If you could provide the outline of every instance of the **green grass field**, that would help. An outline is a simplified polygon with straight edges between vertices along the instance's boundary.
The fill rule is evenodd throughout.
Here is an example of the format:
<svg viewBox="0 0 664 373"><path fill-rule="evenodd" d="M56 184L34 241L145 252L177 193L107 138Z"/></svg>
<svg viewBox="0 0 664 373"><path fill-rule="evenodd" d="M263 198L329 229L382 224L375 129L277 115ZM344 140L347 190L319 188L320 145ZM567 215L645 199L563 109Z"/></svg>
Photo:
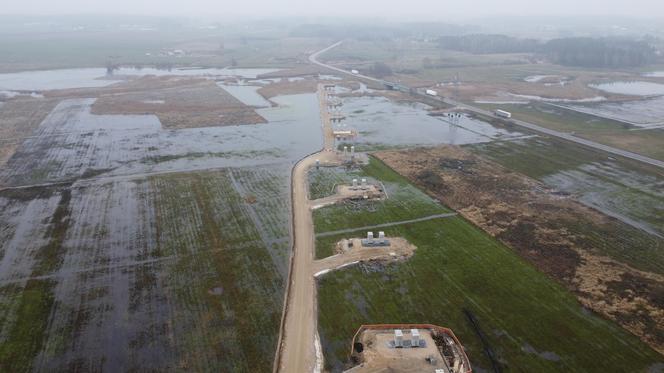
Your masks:
<svg viewBox="0 0 664 373"><path fill-rule="evenodd" d="M404 178L375 158L371 158L370 163L354 174L360 177L367 177L369 181L378 180L382 182L389 196L385 201L375 202L367 202L358 207L347 204L339 204L315 210L313 214L316 233L334 231L340 229L359 227L375 224L379 224L405 220L449 212L449 210L430 198L424 193L412 185Z"/></svg>
<svg viewBox="0 0 664 373"><path fill-rule="evenodd" d="M271 367L280 323L284 288L283 275L269 250L280 250L282 255L276 257L286 262L289 248L287 239L276 247L266 247L267 243L261 240L261 229L269 230L269 221L276 222L273 231L287 235L282 226L288 227L288 218L284 221L279 215L283 213L288 214L288 209L271 209L272 203L266 203L271 215L261 218L261 212L257 210L258 219L267 222L261 226L252 216L251 209L232 182L229 171L219 173L184 174L161 177L154 180L157 187L156 201L161 251L163 255L176 255L177 259L166 275L166 282L173 293L173 299L178 305L173 316L173 323L178 335L177 341L180 359L188 362L187 368L195 370L248 371L268 371ZM257 197L259 201L268 198L286 200L277 185L270 187L271 179L264 174L262 179L246 174L244 187L251 191L254 187L267 186ZM233 175L240 178L248 170Z"/></svg>
<svg viewBox="0 0 664 373"><path fill-rule="evenodd" d="M646 371L663 358L640 341L617 326L594 315L580 306L573 295L525 262L510 249L460 217L451 217L385 228L387 236L403 236L418 247L411 260L381 268L375 265L354 267L325 275L319 282L319 327L328 368L338 372L346 365L352 336L362 323L426 322L452 328L465 346L474 367L486 370L491 367L479 339L463 313L464 308L474 313L506 371L531 372L585 371L592 372L623 371ZM327 217L340 223L335 229L376 224L378 220L401 220L399 212L386 209L380 217L361 213L347 220L342 219L346 211L325 207ZM333 244L345 236L365 234L358 232L334 237L325 237L317 239L317 252L319 256L331 253ZM403 182L402 178L376 160L371 162L377 179Z"/></svg>

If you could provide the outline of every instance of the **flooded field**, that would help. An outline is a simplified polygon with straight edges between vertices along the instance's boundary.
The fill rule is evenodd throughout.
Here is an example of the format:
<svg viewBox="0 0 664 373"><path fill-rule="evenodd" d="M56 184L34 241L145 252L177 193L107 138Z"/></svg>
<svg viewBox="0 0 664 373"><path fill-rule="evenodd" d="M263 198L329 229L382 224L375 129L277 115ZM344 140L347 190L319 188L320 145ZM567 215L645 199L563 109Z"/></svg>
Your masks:
<svg viewBox="0 0 664 373"><path fill-rule="evenodd" d="M3 311L0 321L0 365L11 371L49 371L208 370L225 371L270 369L276 344L289 248L289 163L269 167L235 168L211 172L176 174L92 184L84 187L32 189L0 192L1 248L3 255L0 265L0 307Z"/></svg>
<svg viewBox="0 0 664 373"><path fill-rule="evenodd" d="M272 104L257 92L261 87L259 86L247 85L243 85L239 84L237 85L219 84L219 86L228 92L236 98L245 104L254 107L270 107Z"/></svg>
<svg viewBox="0 0 664 373"><path fill-rule="evenodd" d="M257 110L269 123L247 126L194 128L178 130L163 130L156 116L146 115L90 115L90 108L95 99L74 99L62 101L41 124L33 136L25 140L0 173L0 182L6 185L20 185L69 180L94 175L114 176L141 173L176 171L263 164L278 161L294 161L320 148L322 139L320 126L311 124L320 122L316 96L311 94L278 97L273 100L280 106Z"/></svg>
<svg viewBox="0 0 664 373"><path fill-rule="evenodd" d="M538 179L566 195L571 195L583 203L608 215L615 217L628 224L660 237L664 235L664 179L656 174L635 169L596 153L580 148L575 149L569 145L538 138L506 143L496 143L474 146L472 148L508 168Z"/></svg>
<svg viewBox="0 0 664 373"><path fill-rule="evenodd" d="M464 144L485 142L515 138L523 134L497 128L488 123L462 115L456 122L444 117L435 117L428 114L426 105L395 103L384 97L349 97L344 99L342 111L348 118L335 128L340 129L355 129L358 133L355 143L362 144L361 148L369 148L400 147L422 145L451 144Z"/></svg>
<svg viewBox="0 0 664 373"><path fill-rule="evenodd" d="M15 139L16 151L0 170L0 185L19 187L0 189L0 371L270 371L279 331L290 247L290 169L295 161L323 146L317 95L313 94L279 95L257 112L267 123L244 125L170 129L164 126L157 115L131 114L92 114L96 98L23 99L6 103L12 110L11 123L2 126L3 133ZM123 97L149 105L167 105L168 101L153 91L145 97L130 91ZM17 131L12 123L25 123L25 118L35 119L26 131ZM80 84L76 74L61 84L68 86Z"/></svg>
<svg viewBox="0 0 664 373"><path fill-rule="evenodd" d="M565 108L605 118L617 120L629 123L639 127L647 127L664 124L664 96L650 99L622 102L609 102L593 105L564 105Z"/></svg>
<svg viewBox="0 0 664 373"><path fill-rule="evenodd" d="M46 90L91 87L102 87L110 85L127 76L143 76L147 75L164 76L170 75L187 76L232 77L256 78L260 75L279 71L275 69L236 69L226 68L222 69L200 68L179 68L167 69L145 68L120 68L115 70L110 75L105 68L80 68L76 69L48 70L0 74L0 90Z"/></svg>
<svg viewBox="0 0 664 373"><path fill-rule="evenodd" d="M656 83L639 81L618 81L616 82L604 83L592 85L590 87L610 93L627 95L642 96L664 95L664 84L660 84Z"/></svg>

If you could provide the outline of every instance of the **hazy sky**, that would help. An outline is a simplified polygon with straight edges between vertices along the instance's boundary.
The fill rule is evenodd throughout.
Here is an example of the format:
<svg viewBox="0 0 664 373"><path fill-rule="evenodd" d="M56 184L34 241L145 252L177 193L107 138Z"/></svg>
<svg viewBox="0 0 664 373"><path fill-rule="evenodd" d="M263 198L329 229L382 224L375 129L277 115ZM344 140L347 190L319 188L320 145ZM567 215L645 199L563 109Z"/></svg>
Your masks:
<svg viewBox="0 0 664 373"><path fill-rule="evenodd" d="M451 16L478 17L490 15L603 15L658 17L664 17L664 0L460 0L456 1L444 0L409 0L405 1L385 0L181 0L0 0L0 14L60 14L93 13L162 15L293 15L367 16L390 17L403 16L445 20Z"/></svg>

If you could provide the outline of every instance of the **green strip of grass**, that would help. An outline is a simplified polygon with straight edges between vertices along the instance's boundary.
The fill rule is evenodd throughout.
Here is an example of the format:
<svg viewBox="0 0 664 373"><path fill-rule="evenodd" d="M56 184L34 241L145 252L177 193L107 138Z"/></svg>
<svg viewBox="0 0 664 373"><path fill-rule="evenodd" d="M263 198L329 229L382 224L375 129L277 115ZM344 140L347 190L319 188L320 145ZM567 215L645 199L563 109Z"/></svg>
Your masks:
<svg viewBox="0 0 664 373"><path fill-rule="evenodd" d="M15 298L18 305L15 315L16 319L11 321L3 317L2 322L2 328L6 333L0 343L0 371L7 372L25 372L30 371L34 360L45 341L45 333L47 329L49 318L54 301L53 290L56 283L50 280L28 280L24 288L20 289L13 285L6 286L0 292L21 292ZM0 309L5 313L7 305L3 304ZM8 321L11 325L7 328Z"/></svg>

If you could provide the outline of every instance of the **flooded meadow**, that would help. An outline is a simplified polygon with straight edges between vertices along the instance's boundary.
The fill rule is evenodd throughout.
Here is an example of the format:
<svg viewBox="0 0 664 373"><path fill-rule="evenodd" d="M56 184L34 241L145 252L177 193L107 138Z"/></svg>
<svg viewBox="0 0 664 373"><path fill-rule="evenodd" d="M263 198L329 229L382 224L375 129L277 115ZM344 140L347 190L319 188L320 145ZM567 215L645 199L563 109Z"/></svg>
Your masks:
<svg viewBox="0 0 664 373"><path fill-rule="evenodd" d="M456 118L445 116L433 116L429 114L427 105L417 103L411 104L394 102L384 97L346 97L341 110L348 118L334 129L352 129L357 131L358 135L353 141L363 149L381 149L395 147L430 146L444 144L454 144L458 145L505 140L520 137L522 134L493 126L486 122L463 115Z"/></svg>

